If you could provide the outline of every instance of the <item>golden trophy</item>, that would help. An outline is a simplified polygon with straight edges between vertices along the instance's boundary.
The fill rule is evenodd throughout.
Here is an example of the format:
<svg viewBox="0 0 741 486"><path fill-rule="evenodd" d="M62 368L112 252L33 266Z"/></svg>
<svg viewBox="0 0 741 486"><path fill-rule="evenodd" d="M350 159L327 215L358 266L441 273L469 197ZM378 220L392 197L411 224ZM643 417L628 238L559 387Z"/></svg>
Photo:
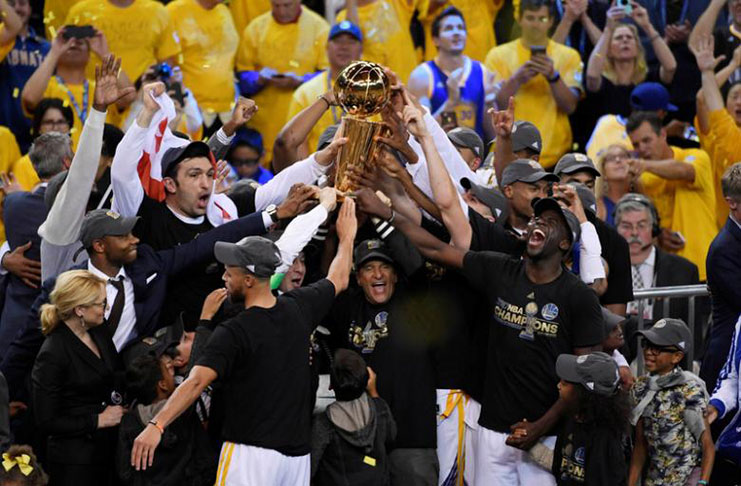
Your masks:
<svg viewBox="0 0 741 486"><path fill-rule="evenodd" d="M366 119L380 113L389 101L391 92L390 82L381 65L365 61L355 61L339 74L334 86L335 99L346 113L342 120L340 129L342 136L350 139L339 151L335 181L335 187L343 193L357 189L346 177L347 168L352 166L363 170L373 165L379 148L374 138L385 133L386 127L383 123L370 121Z"/></svg>

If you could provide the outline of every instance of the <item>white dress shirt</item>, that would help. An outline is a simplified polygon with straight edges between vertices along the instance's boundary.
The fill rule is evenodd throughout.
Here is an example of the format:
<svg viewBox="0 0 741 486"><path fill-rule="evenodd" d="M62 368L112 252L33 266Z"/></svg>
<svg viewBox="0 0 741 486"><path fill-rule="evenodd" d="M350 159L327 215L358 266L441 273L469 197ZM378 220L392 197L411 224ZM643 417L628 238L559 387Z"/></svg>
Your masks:
<svg viewBox="0 0 741 486"><path fill-rule="evenodd" d="M115 279L119 279L123 278L125 297L124 306L119 323L113 337L113 342L118 352L134 337L133 332L135 328L136 318L134 303L135 301L133 284L122 266ZM98 269L88 259L88 270L95 275L106 281L106 290L107 306L105 310L105 314L106 320L109 316L114 302L117 295L118 291L114 286L109 283L110 277Z"/></svg>
<svg viewBox="0 0 741 486"><path fill-rule="evenodd" d="M636 270L637 265L645 289L646 288L650 288L654 286L654 280L656 253L656 248L652 246L651 250L647 258L640 264L631 266L631 273L633 274ZM643 313L644 319L649 320L653 318L653 299L644 299L644 311ZM638 310L638 300L629 302L627 312L630 314L637 314Z"/></svg>

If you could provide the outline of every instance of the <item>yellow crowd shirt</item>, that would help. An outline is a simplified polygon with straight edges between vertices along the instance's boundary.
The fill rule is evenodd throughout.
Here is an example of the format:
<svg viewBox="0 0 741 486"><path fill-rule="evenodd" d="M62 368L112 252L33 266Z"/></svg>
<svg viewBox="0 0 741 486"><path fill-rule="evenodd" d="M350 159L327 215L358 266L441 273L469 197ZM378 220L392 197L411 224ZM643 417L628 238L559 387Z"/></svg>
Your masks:
<svg viewBox="0 0 741 486"><path fill-rule="evenodd" d="M46 35L46 39L53 39L56 35L57 31L64 25L69 11L75 4L80 2L80 0L45 0L43 13L44 13L43 21L45 25Z"/></svg>
<svg viewBox="0 0 741 486"><path fill-rule="evenodd" d="M418 9L420 13L419 17L425 32L425 61L431 60L438 54L432 39L432 24L436 16L440 14L444 9L452 6L460 10L463 15L467 31L466 45L464 54L482 63L490 50L497 45L493 26L498 12L503 6L504 0L450 0L435 9L430 6L430 0L422 0Z"/></svg>
<svg viewBox="0 0 741 486"><path fill-rule="evenodd" d="M87 105L84 104L85 92L84 84L72 84L60 83L56 76L52 76L43 95L44 98L58 98L63 100L64 104L72 109L74 117L74 124L70 131L70 135L73 142L73 149L76 150L83 125L80 115L85 108L88 115L92 109L93 97L95 86L95 80L88 80L88 88Z"/></svg>
<svg viewBox="0 0 741 486"><path fill-rule="evenodd" d="M373 3L358 7L358 14L360 26L363 33L363 59L383 65L389 68L397 74L402 82L406 83L419 60L416 53L410 31L410 24L417 5L417 0L378 0ZM337 17L337 23L346 19L346 11L342 10Z"/></svg>
<svg viewBox="0 0 741 486"><path fill-rule="evenodd" d="M14 135L9 129L3 126L0 126L0 172L5 173L9 172L13 163L20 158L20 150ZM5 241L5 231L2 222L2 218L0 218L0 242ZM0 194L0 203L2 198Z"/></svg>
<svg viewBox="0 0 741 486"><path fill-rule="evenodd" d="M333 84L328 80L329 75L327 70L300 86L294 93L290 105L287 119L289 120L316 101L318 97L325 93ZM330 126L341 121L342 113L342 108L335 106L326 111L311 131L307 139L308 147L310 153L316 151L320 135Z"/></svg>
<svg viewBox="0 0 741 486"><path fill-rule="evenodd" d="M40 181L40 180L31 162L28 153L15 162L11 167L10 172L12 172L21 187L26 191L31 191Z"/></svg>
<svg viewBox="0 0 741 486"><path fill-rule="evenodd" d="M297 21L289 24L280 24L275 21L270 11L258 17L249 24L242 35L236 61L238 71L259 71L267 66L281 73L292 72L300 76L327 68L326 47L329 26L323 18L309 9L304 7ZM294 92L271 86L266 86L253 97L259 109L248 125L259 131L262 135L266 154L264 163L269 164L272 160L272 149L276 136L287 120L288 110Z"/></svg>
<svg viewBox="0 0 741 486"><path fill-rule="evenodd" d="M4 59L13 48L15 44L15 39L11 39L5 44L0 44L0 62ZM0 34L5 30L4 24L0 24Z"/></svg>
<svg viewBox="0 0 741 486"><path fill-rule="evenodd" d="M626 120L618 115L604 115L599 119L587 144L587 154L593 161L597 161L604 151L612 145L619 145L629 150L633 150L633 146L631 141L626 132Z"/></svg>
<svg viewBox="0 0 741 486"><path fill-rule="evenodd" d="M741 131L725 108L709 113L710 132L704 133L698 128L701 146L709 155L713 171L716 206L716 221L718 229L723 227L729 214L729 209L722 192L721 185L721 179L726 169L735 163L741 160Z"/></svg>
<svg viewBox="0 0 741 486"><path fill-rule="evenodd" d="M167 9L164 5L153 0L135 0L130 6L122 8L114 5L107 0L83 0L72 7L67 16L66 24L85 25L92 25L104 33L110 50L122 59L122 68L132 82L141 76L149 66L172 57L177 58L180 53L180 46ZM92 56L88 66L88 78L94 77L94 66L99 61L96 56Z"/></svg>
<svg viewBox="0 0 741 486"><path fill-rule="evenodd" d="M645 194L653 200L660 218L662 226L681 233L686 241L685 247L677 253L698 266L700 280L706 280L705 262L709 246L718 231L715 214L715 199L712 167L707 153L703 150L672 147L674 160L692 164L695 170L695 182L667 180L645 171L640 177Z"/></svg>
<svg viewBox="0 0 741 486"><path fill-rule="evenodd" d="M241 35L248 24L260 15L271 10L271 4L270 0L232 0L229 4L229 8L231 12L234 23L238 33Z"/></svg>
<svg viewBox="0 0 741 486"><path fill-rule="evenodd" d="M532 122L539 130L543 139L543 148L539 162L546 168L554 166L560 157L571 149L573 139L568 115L558 109L550 84L544 76L538 75L520 87L515 96L515 118ZM496 75L497 81L506 81L531 57L531 51L518 39L492 49L486 57L485 66ZM547 46L547 54L553 61L555 69L559 72L562 80L570 88L582 92L583 63L577 51L549 40Z"/></svg>
<svg viewBox="0 0 741 486"><path fill-rule="evenodd" d="M179 38L182 51L182 58L179 63L183 74L183 83L192 91L201 110L219 113L231 110L235 99L234 63L239 41L239 37L227 7L220 4L209 10L202 7L197 0L177 0L166 5Z"/></svg>

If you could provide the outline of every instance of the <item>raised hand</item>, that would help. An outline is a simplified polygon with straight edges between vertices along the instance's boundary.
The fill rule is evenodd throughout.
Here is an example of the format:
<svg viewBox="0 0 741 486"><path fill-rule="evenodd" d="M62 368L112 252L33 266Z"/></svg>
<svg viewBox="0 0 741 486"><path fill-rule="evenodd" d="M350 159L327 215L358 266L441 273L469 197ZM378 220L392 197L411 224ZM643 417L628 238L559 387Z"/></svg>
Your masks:
<svg viewBox="0 0 741 486"><path fill-rule="evenodd" d="M62 28L57 32L57 36L53 39L49 53L50 56L57 59L67 51L71 48L76 39L72 38L65 38L64 33L64 28Z"/></svg>
<svg viewBox="0 0 741 486"><path fill-rule="evenodd" d="M258 111L258 107L253 100L240 96L237 101L234 107L231 118L224 126L224 131L227 136L232 136L236 130L247 123L254 115Z"/></svg>
<svg viewBox="0 0 741 486"><path fill-rule="evenodd" d="M166 92L166 85L162 82L158 81L144 85L142 89L142 100L145 109L152 113L153 113L159 110L159 104L153 99Z"/></svg>
<svg viewBox="0 0 741 486"><path fill-rule="evenodd" d="M418 139L422 138L430 134L423 119L423 115L421 110L414 106L408 94L405 90L403 94L405 105L402 113L397 113L398 117L402 119L409 132Z"/></svg>
<svg viewBox="0 0 741 486"><path fill-rule="evenodd" d="M202 320L211 320L218 311L228 295L226 288L218 288L211 292L204 301L200 318Z"/></svg>
<svg viewBox="0 0 741 486"><path fill-rule="evenodd" d="M508 106L506 110L495 110L494 108L490 108L488 112L490 114L497 138L508 138L511 136L515 120L514 113L515 104L514 97L509 97Z"/></svg>
<svg viewBox="0 0 741 486"><path fill-rule="evenodd" d="M106 40L105 36L102 31L96 29L96 34L92 37L89 40L90 49L102 60L106 58L110 53L109 47Z"/></svg>
<svg viewBox="0 0 741 486"><path fill-rule="evenodd" d="M642 6L636 2L631 2L632 8L631 17L637 25L641 27L644 31L648 31L652 26L647 10Z"/></svg>
<svg viewBox="0 0 741 486"><path fill-rule="evenodd" d="M336 231L339 238L340 242L352 243L354 241L357 231L357 218L355 212L356 205L352 198L346 197L340 209L336 224Z"/></svg>
<svg viewBox="0 0 741 486"><path fill-rule="evenodd" d="M320 205L324 206L328 212L332 212L336 208L337 202L337 190L333 187L325 187L320 189L318 193L318 197Z"/></svg>
<svg viewBox="0 0 741 486"><path fill-rule="evenodd" d="M379 196L371 189L364 187L355 192L358 208L363 212L371 216L376 216L382 219L387 220L391 218L393 214L391 208L381 200Z"/></svg>
<svg viewBox="0 0 741 486"><path fill-rule="evenodd" d="M115 103L124 97L132 94L136 91L134 87L119 88L118 83L118 76L121 64L121 59L117 58L113 55L108 55L103 60L101 64L95 67L95 77L96 83L93 100L93 107L98 111L105 112L108 106Z"/></svg>
<svg viewBox="0 0 741 486"><path fill-rule="evenodd" d="M289 219L299 214L304 202L311 198L315 197L317 193L317 187L301 183L297 183L292 186L287 196L281 204L277 208L277 215L279 219Z"/></svg>
<svg viewBox="0 0 741 486"><path fill-rule="evenodd" d="M708 35L700 36L694 44L690 48L696 58L697 64L701 72L706 71L710 71L714 72L719 63L725 59L724 55L717 57L714 56L714 38L712 34ZM734 61L736 58L736 51L734 51Z"/></svg>
<svg viewBox="0 0 741 486"><path fill-rule="evenodd" d="M223 183L232 171L228 163L224 160L219 160L216 165L216 171L214 185L217 193L222 193L228 191L229 185Z"/></svg>
<svg viewBox="0 0 741 486"><path fill-rule="evenodd" d="M613 6L606 12L606 29L613 31L621 20L626 17L626 13L624 8L620 6Z"/></svg>
<svg viewBox="0 0 741 486"><path fill-rule="evenodd" d="M334 162L342 146L348 142L348 138L339 136L335 136L330 145L315 154L315 159L318 164L325 166L329 166Z"/></svg>

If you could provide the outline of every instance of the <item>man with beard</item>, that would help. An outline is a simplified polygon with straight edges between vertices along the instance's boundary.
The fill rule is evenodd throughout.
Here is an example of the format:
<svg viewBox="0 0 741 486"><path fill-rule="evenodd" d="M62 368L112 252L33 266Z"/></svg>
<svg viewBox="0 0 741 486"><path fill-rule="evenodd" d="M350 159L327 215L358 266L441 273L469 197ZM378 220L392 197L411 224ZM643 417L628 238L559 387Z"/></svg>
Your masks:
<svg viewBox="0 0 741 486"><path fill-rule="evenodd" d="M464 251L439 240L401 216L395 218L394 225L406 235L425 257L461 270L475 289L483 293L491 310L488 356L475 462L476 484L498 485L521 484L556 485L554 477L531 460L525 451L540 439L551 448L556 444L553 429L565 408L558 396L556 386L559 380L554 371L558 354L566 352L581 355L600 349L603 333L601 311L596 295L574 275L564 270L562 261L578 238L579 225L573 213L560 207L555 199L543 198L533 204L534 215L526 232L526 247L523 260L495 252ZM507 436L518 427L527 428L525 436Z"/></svg>
<svg viewBox="0 0 741 486"><path fill-rule="evenodd" d="M225 389L225 419L222 431L224 441L216 482L246 485L308 485L310 476L310 404L309 334L330 309L336 295L347 287L351 263L352 245L357 229L354 202L348 197L342 207L337 221L338 251L329 269L327 278L308 286L277 297L271 292L270 279L281 261L280 252L272 241L259 237L248 237L236 244L218 243L215 249L217 259L227 266L223 277L232 300L243 300L245 309L234 318L219 324L198 361L188 376L136 440L132 450L131 463L138 471L151 465L165 428L193 403L207 386L218 378Z"/></svg>

